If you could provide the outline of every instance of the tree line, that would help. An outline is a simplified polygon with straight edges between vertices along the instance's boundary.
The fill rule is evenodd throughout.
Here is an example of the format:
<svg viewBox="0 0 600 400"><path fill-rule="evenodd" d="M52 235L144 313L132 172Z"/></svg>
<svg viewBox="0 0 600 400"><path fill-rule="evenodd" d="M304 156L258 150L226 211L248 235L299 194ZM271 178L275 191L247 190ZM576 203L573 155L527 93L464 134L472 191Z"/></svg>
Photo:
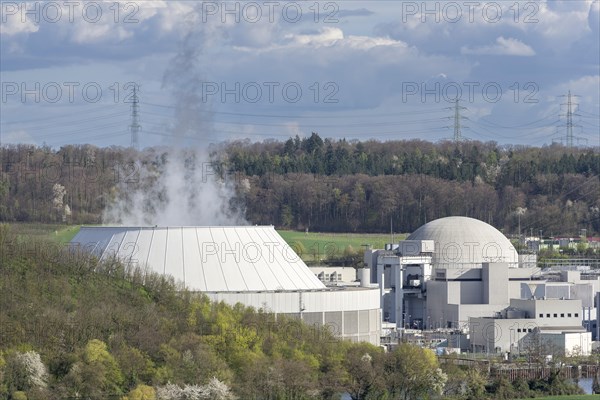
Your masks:
<svg viewBox="0 0 600 400"><path fill-rule="evenodd" d="M410 232L427 222L444 216L461 215L481 219L509 233L517 233L520 212L522 230L536 233L578 235L581 228L600 233L600 152L592 149L570 149L557 145L539 148L516 146L500 146L494 142L449 142L433 143L419 140L399 141L354 141L322 139L316 132L307 138L291 138L284 142L270 141L255 143L244 141L229 143L216 152L226 168L249 177L251 183L246 199L248 218L255 223L270 223L291 228L330 231L385 232L390 230L390 224L401 232Z"/></svg>
<svg viewBox="0 0 600 400"><path fill-rule="evenodd" d="M582 228L589 234L600 234L600 152L587 148L501 146L494 142L448 142L432 143L418 140L398 141L354 141L323 139L314 133L308 138L291 138L284 142L268 140L261 142L239 141L222 143L211 148L211 161L218 174L234 183L236 196L231 203L244 209L247 222L254 224L272 224L278 227L314 231L389 232L391 224L396 232L411 232L428 221L450 215L470 216L488 222L508 234L517 233L520 224L522 232L578 236ZM167 153L168 149L154 148L140 152L118 147L98 148L87 145L62 147L58 149L20 145L0 148L0 221L99 223L104 208L122 188L124 182L135 186L143 165L150 165Z"/></svg>

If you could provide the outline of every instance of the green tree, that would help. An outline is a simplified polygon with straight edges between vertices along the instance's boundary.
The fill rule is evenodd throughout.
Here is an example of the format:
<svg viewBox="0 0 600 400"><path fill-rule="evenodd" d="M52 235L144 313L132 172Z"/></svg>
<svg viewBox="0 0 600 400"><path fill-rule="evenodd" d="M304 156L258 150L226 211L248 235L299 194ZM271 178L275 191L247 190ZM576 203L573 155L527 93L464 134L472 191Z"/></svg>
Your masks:
<svg viewBox="0 0 600 400"><path fill-rule="evenodd" d="M129 392L127 396L123 396L121 400L156 400L156 394L154 388L143 384L137 386L131 391Z"/></svg>
<svg viewBox="0 0 600 400"><path fill-rule="evenodd" d="M467 400L480 400L486 398L486 386L487 380L480 371L475 368L470 368L467 373L466 386L466 391L465 396Z"/></svg>
<svg viewBox="0 0 600 400"><path fill-rule="evenodd" d="M388 353L385 362L385 379L388 390L393 397L399 399L409 400L442 393L447 377L441 370L436 357L432 350L421 348L410 344L402 343L392 352Z"/></svg>
<svg viewBox="0 0 600 400"><path fill-rule="evenodd" d="M383 354L370 346L364 345L358 345L350 348L347 352L344 361L344 367L347 373L347 377L345 387L353 400L363 400L368 398L367 396L380 393L384 391L383 371Z"/></svg>
<svg viewBox="0 0 600 400"><path fill-rule="evenodd" d="M118 395L122 394L123 377L118 364L114 357L109 353L107 345L103 341L96 339L92 339L87 344L83 350L80 360L73 365L69 373L65 378L65 384L71 395L77 394L95 400L101 400L107 396Z"/></svg>

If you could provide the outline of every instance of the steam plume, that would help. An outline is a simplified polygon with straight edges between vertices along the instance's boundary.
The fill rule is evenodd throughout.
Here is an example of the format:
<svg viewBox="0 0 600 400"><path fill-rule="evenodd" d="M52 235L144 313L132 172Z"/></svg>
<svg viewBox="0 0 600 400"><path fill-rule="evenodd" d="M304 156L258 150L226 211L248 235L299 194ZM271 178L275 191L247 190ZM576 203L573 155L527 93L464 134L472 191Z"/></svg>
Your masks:
<svg viewBox="0 0 600 400"><path fill-rule="evenodd" d="M104 212L103 222L107 224L142 225L235 225L246 224L242 210L237 206L234 183L217 175L212 167L208 148L212 127L209 110L206 103L201 102L202 64L201 50L204 42L202 24L196 23L198 15L195 11L187 20L188 30L175 57L169 63L169 67L163 77L163 89L170 91L175 99L175 123L165 131L170 146L163 150L150 149L142 154L143 160L136 164L136 182L120 182Z"/></svg>

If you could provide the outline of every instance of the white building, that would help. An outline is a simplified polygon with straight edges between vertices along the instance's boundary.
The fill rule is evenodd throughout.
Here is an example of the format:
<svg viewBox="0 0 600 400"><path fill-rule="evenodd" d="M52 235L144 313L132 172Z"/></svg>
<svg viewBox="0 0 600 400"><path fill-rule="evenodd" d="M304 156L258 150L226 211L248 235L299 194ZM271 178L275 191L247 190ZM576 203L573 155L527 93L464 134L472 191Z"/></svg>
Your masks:
<svg viewBox="0 0 600 400"><path fill-rule="evenodd" d="M358 284L356 269L352 267L337 266L333 267L329 266L312 266L308 268L325 286L357 286Z"/></svg>
<svg viewBox="0 0 600 400"><path fill-rule="evenodd" d="M511 299L510 306L494 317L470 318L470 341L472 350L476 352L522 354L535 351L539 351L549 354L571 355L575 354L584 355L590 355L592 347L591 332L587 332L581 325L581 300L541 299Z"/></svg>
<svg viewBox="0 0 600 400"><path fill-rule="evenodd" d="M579 300L569 306L578 308L568 320L554 320L555 324L546 326L554 335L557 328L565 328L564 333L578 332L582 330L582 320L592 314L594 295L600 288L598 279L582 279L579 273L565 272L546 277L537 266L535 254L519 255L508 239L498 230L482 221L465 217L448 217L432 221L419 228L405 240L381 250L368 249L365 253L365 274L370 276L370 282L377 283L380 288L382 315L385 325L394 324L398 331L409 328L430 329L445 328L469 330L469 319L486 318L495 318L511 305L512 299L548 299ZM526 322L533 323L530 317ZM483 348L490 348L488 343Z"/></svg>
<svg viewBox="0 0 600 400"><path fill-rule="evenodd" d="M389 246L387 250L366 250L364 263L371 273L371 281L381 286L383 320L396 323L396 327L449 328L467 327L469 317L490 316L508 306L510 298L520 297L522 280L530 280L537 268L523 262L524 268L519 268L519 256L510 242L502 233L482 221L465 217L448 217L433 221L421 227L396 246Z"/></svg>
<svg viewBox="0 0 600 400"><path fill-rule="evenodd" d="M192 291L201 292L216 301L223 301L232 305L238 303L279 314L284 314L301 319L308 323L326 327L342 338L379 344L381 331L380 295L378 287L327 287L313 274L302 260L271 226L199 227L113 227L82 227L71 243L71 247L79 247L103 260L115 257L130 267L137 266L151 272L169 275Z"/></svg>

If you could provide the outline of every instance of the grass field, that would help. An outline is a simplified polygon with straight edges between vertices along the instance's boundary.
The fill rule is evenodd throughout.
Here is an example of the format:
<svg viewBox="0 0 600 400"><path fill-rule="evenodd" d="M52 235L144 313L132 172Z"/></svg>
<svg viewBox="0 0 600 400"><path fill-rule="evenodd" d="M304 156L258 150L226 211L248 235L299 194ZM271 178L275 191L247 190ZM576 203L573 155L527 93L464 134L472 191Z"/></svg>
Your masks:
<svg viewBox="0 0 600 400"><path fill-rule="evenodd" d="M361 253L365 249L364 245L369 244L374 248L383 248L385 244L390 242L391 238L389 234L365 234L343 233L327 233L303 232L284 230L278 230L278 232L283 238L301 257L306 262L317 262L331 258L339 257L343 255L346 248L350 245L354 251ZM406 237L406 234L394 234L394 243Z"/></svg>
<svg viewBox="0 0 600 400"><path fill-rule="evenodd" d="M76 234L80 230L80 225L49 224L30 223L11 223L10 226L12 232L22 237L33 237L44 238L63 243L69 242Z"/></svg>

